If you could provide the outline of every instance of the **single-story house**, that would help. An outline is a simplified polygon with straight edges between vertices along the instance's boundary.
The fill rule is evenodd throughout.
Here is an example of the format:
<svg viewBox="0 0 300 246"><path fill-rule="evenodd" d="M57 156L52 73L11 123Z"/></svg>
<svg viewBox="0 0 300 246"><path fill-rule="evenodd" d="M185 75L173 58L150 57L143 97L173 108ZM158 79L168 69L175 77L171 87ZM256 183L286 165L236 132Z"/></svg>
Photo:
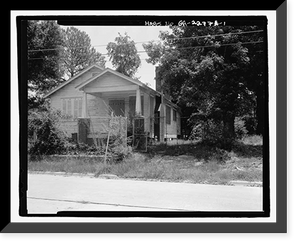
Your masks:
<svg viewBox="0 0 300 246"><path fill-rule="evenodd" d="M177 139L180 135L180 108L174 104L160 91L155 90L140 81L108 68L104 68L97 65L93 65L86 68L71 78L47 93L44 97L49 99L51 107L61 111L62 115L66 115L61 120L61 127L63 131L71 137L77 136L78 132L78 119L89 119L92 123L94 119L109 117L112 110L116 116L122 116L130 118L130 115L137 115L144 118L144 130L150 138L156 139L159 141L163 141L167 138ZM161 88L160 82L156 81L157 87ZM92 126L97 129L97 123Z"/></svg>

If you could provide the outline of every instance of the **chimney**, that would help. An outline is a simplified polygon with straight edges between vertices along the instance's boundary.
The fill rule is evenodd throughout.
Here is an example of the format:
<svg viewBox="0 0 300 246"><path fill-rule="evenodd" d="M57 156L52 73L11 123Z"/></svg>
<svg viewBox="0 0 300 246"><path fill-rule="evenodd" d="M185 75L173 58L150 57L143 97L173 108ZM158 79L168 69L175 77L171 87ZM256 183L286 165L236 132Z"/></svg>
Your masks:
<svg viewBox="0 0 300 246"><path fill-rule="evenodd" d="M161 92L159 93L163 93L164 97L166 97L169 101L170 99L169 91L165 88L163 88L164 82L165 81L161 78L160 71L160 67L155 67L155 71L156 77L155 75L156 87L156 91Z"/></svg>
<svg viewBox="0 0 300 246"><path fill-rule="evenodd" d="M156 91L161 92L162 92L162 83L161 78L159 74L160 69L159 67L155 67L155 74L156 88L155 86Z"/></svg>

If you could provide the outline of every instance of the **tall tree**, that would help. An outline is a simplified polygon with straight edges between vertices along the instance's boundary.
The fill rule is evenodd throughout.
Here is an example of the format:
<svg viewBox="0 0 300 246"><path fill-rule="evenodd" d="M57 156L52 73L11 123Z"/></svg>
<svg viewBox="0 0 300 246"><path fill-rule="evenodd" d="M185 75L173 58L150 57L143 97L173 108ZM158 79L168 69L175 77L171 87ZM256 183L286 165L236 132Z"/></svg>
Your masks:
<svg viewBox="0 0 300 246"><path fill-rule="evenodd" d="M235 134L234 123L235 117L244 115L252 109L255 98L252 88L253 83L249 81L249 76L245 74L250 71L251 59L249 52L248 45L262 45L256 41L261 41L261 35L251 36L251 33L241 35L252 27L214 26L208 27L182 26L184 27L173 26L171 34L167 32L160 34L163 43L159 44L150 43L143 45L149 56L148 62L155 64L159 64L160 77L166 82L164 84L165 90L169 92L174 102L194 107L198 110L193 119L199 122L200 120L205 121L213 120L220 123L222 127L222 135L224 139L234 139ZM257 77L257 67L256 71L252 71L252 76ZM257 30L254 26L252 29Z"/></svg>
<svg viewBox="0 0 300 246"><path fill-rule="evenodd" d="M141 64L141 61L136 48L134 41L125 33L125 36L122 36L119 32L119 36L115 38L115 42L111 42L107 45L107 49L109 57L109 59L118 72L122 73L132 78Z"/></svg>
<svg viewBox="0 0 300 246"><path fill-rule="evenodd" d="M105 59L103 55L95 50L91 45L91 40L89 36L85 32L78 29L74 27L69 27L62 31L64 46L64 48L61 54L61 60L62 64L61 65L66 73L68 77L72 77L77 73L87 67L93 64L98 64L103 67L105 66Z"/></svg>
<svg viewBox="0 0 300 246"><path fill-rule="evenodd" d="M59 65L60 49L63 42L59 25L54 21L28 21L27 30L28 61L28 75L29 107L34 107L40 104L42 100L41 95L58 84L62 75Z"/></svg>
<svg viewBox="0 0 300 246"><path fill-rule="evenodd" d="M253 44L248 47L248 53L251 61L245 72L245 78L247 82L247 86L254 96L254 110L253 112L256 124L255 125L255 134L264 134L264 124L266 116L265 110L266 100L265 96L266 94L267 80L266 78L268 69L267 66L267 57L266 50L262 44L263 43ZM250 36L245 36L243 42L250 42L254 40L258 40L263 41L264 39L263 34L260 32L254 33ZM252 27L249 27L248 30L261 30L264 28L260 26L256 26Z"/></svg>

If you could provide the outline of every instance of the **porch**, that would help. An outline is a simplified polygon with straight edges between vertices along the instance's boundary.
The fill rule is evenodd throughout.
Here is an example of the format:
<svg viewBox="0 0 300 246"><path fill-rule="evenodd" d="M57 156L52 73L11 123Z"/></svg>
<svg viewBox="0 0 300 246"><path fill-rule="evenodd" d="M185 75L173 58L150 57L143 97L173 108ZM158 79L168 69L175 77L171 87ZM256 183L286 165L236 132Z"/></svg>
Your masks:
<svg viewBox="0 0 300 246"><path fill-rule="evenodd" d="M110 116L112 112L116 116L122 116L124 117L130 114L135 115L143 115L145 110L144 107L144 103L145 93L141 93L141 89L137 86L130 86L132 87L117 88L113 87L107 88L87 88L83 90L82 115L83 118L88 118L96 116Z"/></svg>
<svg viewBox="0 0 300 246"><path fill-rule="evenodd" d="M107 128L107 123L99 123L99 119L104 117L118 116L127 118L127 135L131 135L133 132L133 118L138 117L143 118L144 124L143 132L148 134L151 132L153 136L149 136L154 138L154 125L151 123L151 119L154 115L157 92L139 81L107 68L104 72L94 75L91 78L75 87L78 90L82 92L82 119L90 119L91 129L94 132L98 132L100 128L104 129ZM104 135L101 132L100 137Z"/></svg>
<svg viewBox="0 0 300 246"><path fill-rule="evenodd" d="M108 88L99 88L91 90L87 88L83 90L82 113L80 120L85 120L88 124L88 129L82 129L78 123L78 141L88 143L92 143L98 139L103 139L107 137L108 133L111 129L111 119L119 119L114 123L119 124L116 128L119 129L118 131L127 137L133 135L133 119L137 117L142 118L144 122L144 128L140 130L154 139L154 126L151 122L151 117L154 113L155 102L154 97L149 94L138 86L123 88L113 91L111 87L109 91ZM148 135L152 132L152 136Z"/></svg>

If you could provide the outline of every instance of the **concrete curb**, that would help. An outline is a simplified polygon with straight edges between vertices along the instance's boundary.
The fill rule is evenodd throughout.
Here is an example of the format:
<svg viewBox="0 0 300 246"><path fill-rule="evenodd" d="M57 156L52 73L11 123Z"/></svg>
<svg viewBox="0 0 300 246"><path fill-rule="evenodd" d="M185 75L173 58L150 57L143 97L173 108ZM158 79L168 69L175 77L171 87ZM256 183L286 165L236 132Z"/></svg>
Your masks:
<svg viewBox="0 0 300 246"><path fill-rule="evenodd" d="M255 182L243 181L236 180L228 182L232 185L239 186L257 186L261 187L262 186L262 182Z"/></svg>
<svg viewBox="0 0 300 246"><path fill-rule="evenodd" d="M45 171L47 172L37 171L28 171L29 174L39 174L52 175L57 176L55 175L64 176L68 176L87 177L95 178L112 179L122 179L117 176L118 175L110 174L102 174L97 177L95 177L95 174L91 173L81 174L83 173L73 173L57 172L53 172ZM244 181L234 180L229 182L229 185L238 186L261 187L262 187L262 182L254 182ZM148 181L161 182L161 180L148 180ZM135 178L129 180L141 180L147 181L146 180L142 179L133 179ZM122 178L127 180L129 179L126 178ZM169 181L164 181L167 182Z"/></svg>
<svg viewBox="0 0 300 246"><path fill-rule="evenodd" d="M92 173L88 173L84 174L80 173L71 173L61 172L57 172L41 171L28 171L28 174L39 174L52 175L57 176L55 175L64 176L85 176L94 177L94 174Z"/></svg>
<svg viewBox="0 0 300 246"><path fill-rule="evenodd" d="M76 176L83 177L99 178L114 179L118 179L120 178L116 175L110 174L102 174L97 177L95 177L95 174L93 173L88 173L84 174L80 173L74 173L56 172L52 172L32 171L27 172L30 174L39 174L52 175L57 176L55 175L64 176Z"/></svg>

